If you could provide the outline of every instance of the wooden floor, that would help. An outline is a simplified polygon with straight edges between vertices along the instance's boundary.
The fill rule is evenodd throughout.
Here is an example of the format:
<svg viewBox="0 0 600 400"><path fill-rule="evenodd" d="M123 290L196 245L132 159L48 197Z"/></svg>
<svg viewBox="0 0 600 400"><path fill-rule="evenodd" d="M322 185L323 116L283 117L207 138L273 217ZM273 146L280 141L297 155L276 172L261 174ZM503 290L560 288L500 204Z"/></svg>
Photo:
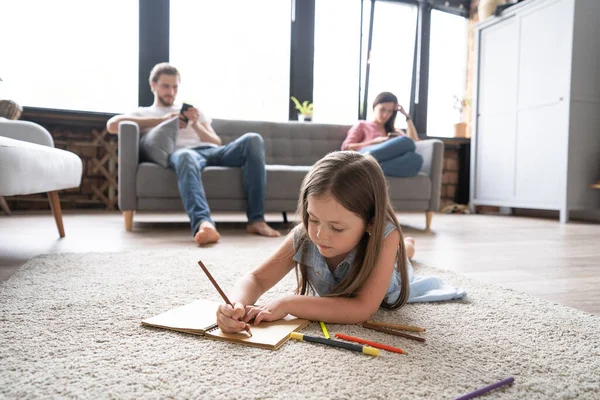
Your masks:
<svg viewBox="0 0 600 400"><path fill-rule="evenodd" d="M600 224L574 221L562 226L556 219L486 215L450 215L436 214L433 219L432 232L424 232L425 214L398 214L406 234L416 238L417 248L416 260L438 268L451 270L478 280L529 293L536 296L595 314L600 315ZM123 218L119 212L64 212L65 238L60 239L50 211L33 214L14 214L10 216L0 216L0 281L5 281L22 265L35 255L68 252L114 252L136 249L189 247L194 245L185 214L143 214L135 216L133 232L126 232L123 227ZM235 245L236 241L247 241L243 214L213 214L222 234L222 245ZM288 230L281 222L281 214L268 214L266 220L284 232Z"/></svg>

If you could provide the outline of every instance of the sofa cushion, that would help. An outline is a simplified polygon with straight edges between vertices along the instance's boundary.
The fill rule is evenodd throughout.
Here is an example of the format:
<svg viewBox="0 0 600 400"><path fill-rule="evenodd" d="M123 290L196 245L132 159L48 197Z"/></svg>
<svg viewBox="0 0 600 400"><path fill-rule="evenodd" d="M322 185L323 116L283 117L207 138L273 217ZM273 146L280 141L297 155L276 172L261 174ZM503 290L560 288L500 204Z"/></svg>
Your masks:
<svg viewBox="0 0 600 400"><path fill-rule="evenodd" d="M80 186L82 174L82 161L77 155L71 152L39 144L22 141L0 136L0 196L23 195L68 189Z"/></svg>
<svg viewBox="0 0 600 400"><path fill-rule="evenodd" d="M141 197L180 198L175 171L171 169L165 169L153 163L145 162L138 165L136 193ZM267 165L267 179L266 198L277 199L297 199L300 186L303 179L310 169L310 166L303 166ZM224 167L206 167L202 173L202 180L207 198L233 198L244 199L241 169Z"/></svg>
<svg viewBox="0 0 600 400"><path fill-rule="evenodd" d="M351 125L339 125L297 122L293 121L287 122L267 122L214 119L212 125L225 144L229 143L247 132L257 132L263 137L265 144L266 163L272 165L284 165L301 166L312 165L317 161L330 152L339 150Z"/></svg>
<svg viewBox="0 0 600 400"><path fill-rule="evenodd" d="M161 123L142 136L140 140L140 159L144 161L151 161L165 168L169 168L169 156L175 149L175 143L177 138L179 121L178 117L174 117Z"/></svg>
<svg viewBox="0 0 600 400"><path fill-rule="evenodd" d="M425 200L429 201L431 197L432 185L430 178L425 173L421 172L419 174L413 177L385 177L388 181L389 191L390 198L397 200Z"/></svg>
<svg viewBox="0 0 600 400"><path fill-rule="evenodd" d="M299 192L301 187L302 181L311 168L311 166L270 165L267 165L267 176L266 199L281 199L285 200L290 199L297 201L299 196Z"/></svg>
<svg viewBox="0 0 600 400"><path fill-rule="evenodd" d="M165 169L153 163L144 162L138 166L136 191L139 197L180 198L175 171L171 169ZM267 165L267 180L266 199L297 200L302 181L312 166ZM203 185L208 198L216 199L221 198L244 199L241 170L240 168L217 167L207 167L202 173ZM391 198L399 200L428 200L431 195L431 183L429 177L422 172L418 176L407 178L400 178L388 177L390 194Z"/></svg>
<svg viewBox="0 0 600 400"><path fill-rule="evenodd" d="M165 169L153 163L145 162L138 165L136 190L139 197L163 197L165 198L180 197L175 171L171 168ZM244 199L241 170L240 168L218 167L206 167L202 173L202 180L205 192L207 197L216 198L237 198Z"/></svg>

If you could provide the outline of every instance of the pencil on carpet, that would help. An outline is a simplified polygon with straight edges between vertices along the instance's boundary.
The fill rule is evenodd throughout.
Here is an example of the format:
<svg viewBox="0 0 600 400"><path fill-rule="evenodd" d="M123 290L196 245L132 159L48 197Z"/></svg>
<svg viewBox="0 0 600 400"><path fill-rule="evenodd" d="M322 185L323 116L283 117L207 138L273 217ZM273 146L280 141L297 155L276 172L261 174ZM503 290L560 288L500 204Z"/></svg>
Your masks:
<svg viewBox="0 0 600 400"><path fill-rule="evenodd" d="M362 326L365 328L382 332L409 339L414 340L421 342L425 342L427 340L424 338L396 331L390 329L377 327L364 324Z"/></svg>
<svg viewBox="0 0 600 400"><path fill-rule="evenodd" d="M318 337L309 336L298 332L293 332L290 334L290 338L302 341L305 341L322 344L334 347L342 348L359 352L369 355L374 356L379 356L379 349L368 346L357 345L335 340Z"/></svg>
<svg viewBox="0 0 600 400"><path fill-rule="evenodd" d="M399 348L372 341L367 340L347 335L339 333L336 333L334 337L345 340L368 345L377 348L397 353L402 354L406 354L408 353Z"/></svg>
<svg viewBox="0 0 600 400"><path fill-rule="evenodd" d="M386 323L382 322L378 322L371 320L368 321L364 323L368 325L372 326L399 330L417 332L426 332L426 329L424 328L413 326L397 324Z"/></svg>
<svg viewBox="0 0 600 400"><path fill-rule="evenodd" d="M198 263L205 273L209 279L221 296L225 302L233 307L233 305L217 283L203 263L199 259ZM253 336L250 330L250 326L246 323L245 330L249 335L251 337Z"/></svg>
<svg viewBox="0 0 600 400"><path fill-rule="evenodd" d="M330 339L330 336L326 327L325 323L322 321L319 322L322 329L324 335L326 339Z"/></svg>
<svg viewBox="0 0 600 400"><path fill-rule="evenodd" d="M476 390L472 392L468 393L457 398L454 400L467 400L481 395L497 388L510 384L514 382L514 377L510 377L505 379Z"/></svg>

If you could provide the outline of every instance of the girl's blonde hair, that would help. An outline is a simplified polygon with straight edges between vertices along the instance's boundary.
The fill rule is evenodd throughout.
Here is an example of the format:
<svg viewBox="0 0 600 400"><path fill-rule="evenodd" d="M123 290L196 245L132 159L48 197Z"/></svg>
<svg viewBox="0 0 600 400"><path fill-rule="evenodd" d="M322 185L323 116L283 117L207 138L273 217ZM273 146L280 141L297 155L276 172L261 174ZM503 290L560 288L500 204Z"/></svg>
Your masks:
<svg viewBox="0 0 600 400"><path fill-rule="evenodd" d="M339 151L330 153L316 163L305 177L301 187L298 210L302 220L301 235L298 246L303 249L303 256L310 239L307 234L309 216L307 210L309 197L333 196L338 203L364 220L371 234L365 232L356 248L356 257L348 274L333 290L328 296L343 296L352 297L365 282L373 270L382 248L385 226L388 221L393 222L401 235L397 253L397 267L401 280L401 289L399 299L393 303L382 302L381 307L388 309L397 309L406 303L409 293L407 263L402 231L389 199L387 182L379 164L372 156L352 151ZM296 267L297 283L296 294L307 295L310 283L307 278L307 267L302 260Z"/></svg>

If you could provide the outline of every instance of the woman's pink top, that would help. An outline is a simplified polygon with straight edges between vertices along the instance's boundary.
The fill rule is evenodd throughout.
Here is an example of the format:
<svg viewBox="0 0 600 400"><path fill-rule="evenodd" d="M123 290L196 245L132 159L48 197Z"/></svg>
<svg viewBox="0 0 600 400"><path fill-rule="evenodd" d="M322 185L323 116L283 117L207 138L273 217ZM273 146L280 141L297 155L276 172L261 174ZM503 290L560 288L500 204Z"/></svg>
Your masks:
<svg viewBox="0 0 600 400"><path fill-rule="evenodd" d="M348 145L356 143L361 143L369 141L377 137L384 136L388 136L384 129L379 127L376 122L370 121L360 120L349 130L347 136L342 145L341 150L349 150ZM399 133L400 135L404 136L403 134Z"/></svg>

